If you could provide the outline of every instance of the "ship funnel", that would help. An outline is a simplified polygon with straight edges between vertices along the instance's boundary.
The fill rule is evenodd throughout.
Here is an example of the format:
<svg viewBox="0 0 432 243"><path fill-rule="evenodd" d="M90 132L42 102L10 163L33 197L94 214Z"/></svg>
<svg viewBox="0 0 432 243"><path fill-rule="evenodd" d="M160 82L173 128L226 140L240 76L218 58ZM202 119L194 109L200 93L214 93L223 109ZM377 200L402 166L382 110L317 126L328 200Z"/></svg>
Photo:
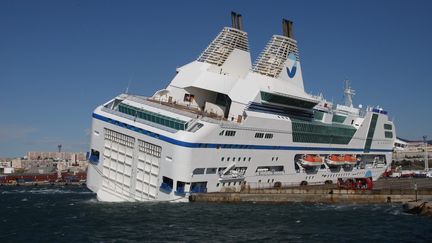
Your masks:
<svg viewBox="0 0 432 243"><path fill-rule="evenodd" d="M239 30L243 30L243 28L242 15L235 12L231 12L232 27Z"/></svg>
<svg viewBox="0 0 432 243"><path fill-rule="evenodd" d="M282 20L283 36L289 37L287 38L292 38L293 40L293 22L289 20L285 19Z"/></svg>
<svg viewBox="0 0 432 243"><path fill-rule="evenodd" d="M293 21L282 19L283 35L273 35L268 43L257 59L253 66L252 71L259 74L278 79L287 81L302 90L304 90L303 81L301 71L299 54L297 46L297 42L293 37Z"/></svg>
<svg viewBox="0 0 432 243"><path fill-rule="evenodd" d="M232 27L224 27L218 35L210 44L197 60L198 61L216 65L220 67L225 63L226 63L232 53L237 53L232 56L233 60L228 61L229 65L233 66L233 69L240 69L235 67L240 61L236 59L242 59L241 62L245 63L245 70L250 70L251 64L249 50L247 33L242 30L243 28L242 17L239 13L231 12ZM242 54L238 54L238 50L242 52Z"/></svg>

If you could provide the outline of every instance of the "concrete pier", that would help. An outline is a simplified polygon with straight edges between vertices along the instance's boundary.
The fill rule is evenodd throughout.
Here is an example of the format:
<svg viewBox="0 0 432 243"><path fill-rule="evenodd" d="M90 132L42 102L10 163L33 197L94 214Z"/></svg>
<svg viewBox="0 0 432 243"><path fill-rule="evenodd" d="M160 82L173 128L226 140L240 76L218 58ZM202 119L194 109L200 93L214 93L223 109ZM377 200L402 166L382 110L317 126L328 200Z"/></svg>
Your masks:
<svg viewBox="0 0 432 243"><path fill-rule="evenodd" d="M310 186L306 186L286 188L264 188L256 189L244 188L240 191L230 190L230 188L224 188L224 192L201 194L192 194L189 199L192 202L261 202L272 203L295 202L309 202L316 203L316 202L329 203L404 203L417 200L432 200L432 178L385 178L374 182L374 190L359 190L339 189L334 185Z"/></svg>
<svg viewBox="0 0 432 243"><path fill-rule="evenodd" d="M369 190L365 191L359 190L335 189L310 189L293 188L289 189L274 189L254 190L246 192L231 192L217 193L195 194L191 195L189 199L192 202L255 202L272 203L295 202L328 203L405 203L409 201L415 200L416 194L415 190L404 189L406 190ZM417 191L417 197L426 200L432 200L432 189L423 189Z"/></svg>

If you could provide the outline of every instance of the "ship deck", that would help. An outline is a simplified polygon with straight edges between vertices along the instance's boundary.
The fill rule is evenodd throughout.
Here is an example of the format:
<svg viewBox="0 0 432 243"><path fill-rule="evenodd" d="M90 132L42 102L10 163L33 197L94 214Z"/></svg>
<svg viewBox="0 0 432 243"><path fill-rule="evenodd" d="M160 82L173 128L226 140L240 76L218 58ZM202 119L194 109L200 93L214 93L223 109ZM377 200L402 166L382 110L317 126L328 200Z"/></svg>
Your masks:
<svg viewBox="0 0 432 243"><path fill-rule="evenodd" d="M190 125L191 128L194 123L201 121L206 122L214 124L218 124L226 128L241 128L240 124L233 121L229 121L223 117L213 116L202 111L196 108L181 105L167 102L163 102L145 96L128 94L122 94L119 98L136 102L140 104L147 105L154 108L163 110L187 117L191 118ZM133 120L144 124L154 126L160 129L173 133L177 131L177 130L164 126L160 125L141 119L137 118L133 118ZM103 107L102 110L109 113L129 119L132 119L131 116L109 108L107 107Z"/></svg>

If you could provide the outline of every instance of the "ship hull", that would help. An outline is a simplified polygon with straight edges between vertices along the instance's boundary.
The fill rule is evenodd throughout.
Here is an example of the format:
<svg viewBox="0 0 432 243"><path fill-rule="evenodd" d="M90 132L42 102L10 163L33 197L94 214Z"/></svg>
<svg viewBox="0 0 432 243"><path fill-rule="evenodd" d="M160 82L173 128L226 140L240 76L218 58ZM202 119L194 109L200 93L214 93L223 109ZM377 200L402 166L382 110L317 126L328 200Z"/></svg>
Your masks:
<svg viewBox="0 0 432 243"><path fill-rule="evenodd" d="M186 137L185 135L171 134L153 127L110 114L97 109L93 116L92 135L92 148L100 152L99 160L90 164L88 171L88 188L97 193L97 200L111 202L140 201L186 201L191 193L235 191L239 191L243 188L259 188L288 187L303 185L317 185L327 183L337 183L338 179L361 178L372 178L375 182L389 166L391 159L391 149L380 148L376 149L372 148L368 153L364 153L362 147L354 142L350 145L336 148L319 144L302 145L293 143L286 143L290 139L275 141L270 145L260 144L245 144L243 139L233 139L229 141L225 138L219 141L217 135L222 128L220 124L208 123L200 121L208 127L204 134ZM339 166L330 168L325 166L309 168L301 166L296 158L305 154L319 154L323 156L342 152L357 155L364 159L354 166ZM229 173L223 174L224 170L231 168L243 172L241 180L228 180L224 179ZM145 146L154 148L157 153L145 150ZM127 138L132 143L126 144ZM376 163L378 157L381 163Z"/></svg>

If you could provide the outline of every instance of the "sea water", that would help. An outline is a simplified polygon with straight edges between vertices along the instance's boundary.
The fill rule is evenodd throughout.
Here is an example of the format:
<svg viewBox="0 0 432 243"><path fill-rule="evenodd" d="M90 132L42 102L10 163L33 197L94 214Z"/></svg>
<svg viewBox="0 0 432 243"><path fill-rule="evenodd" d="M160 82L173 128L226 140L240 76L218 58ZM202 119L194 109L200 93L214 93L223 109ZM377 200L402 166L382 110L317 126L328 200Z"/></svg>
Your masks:
<svg viewBox="0 0 432 243"><path fill-rule="evenodd" d="M15 187L1 186L0 191L0 242L164 242L168 241L193 242L237 242L260 241L271 242L275 241L292 242L396 242L432 242L432 218L403 213L401 204L314 204L298 203L276 204L242 203L237 204L191 203L110 203L98 202L95 195L84 187L72 186L57 187L53 186Z"/></svg>

